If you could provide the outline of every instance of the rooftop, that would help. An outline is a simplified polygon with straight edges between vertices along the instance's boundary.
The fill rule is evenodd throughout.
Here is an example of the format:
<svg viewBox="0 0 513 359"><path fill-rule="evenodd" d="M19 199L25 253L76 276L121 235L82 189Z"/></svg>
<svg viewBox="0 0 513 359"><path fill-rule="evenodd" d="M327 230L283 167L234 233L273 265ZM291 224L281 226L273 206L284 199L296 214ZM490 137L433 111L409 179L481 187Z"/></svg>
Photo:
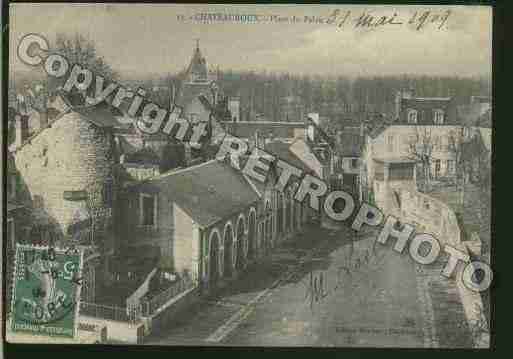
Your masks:
<svg viewBox="0 0 513 359"><path fill-rule="evenodd" d="M258 200L258 195L253 188L244 177L240 171L236 170L226 163L217 160L214 160L183 169L173 170L140 182L130 185L127 189L150 193L163 193L194 219L201 227L206 227L243 210Z"/></svg>
<svg viewBox="0 0 513 359"><path fill-rule="evenodd" d="M373 160L376 162L389 164L408 163L414 163L418 162L414 159L413 159L406 157L387 157L385 158L374 158Z"/></svg>
<svg viewBox="0 0 513 359"><path fill-rule="evenodd" d="M243 138L253 138L258 130L259 135L264 137L270 135L275 138L292 138L302 135L294 132L297 130L304 130L306 126L304 122L285 122L263 121L237 122L232 122L226 121L221 123L228 133L236 137Z"/></svg>
<svg viewBox="0 0 513 359"><path fill-rule="evenodd" d="M409 99L419 101L449 101L453 98L449 97L414 97L412 98L406 98Z"/></svg>
<svg viewBox="0 0 513 359"><path fill-rule="evenodd" d="M292 165L306 172L311 172L314 170L309 167L298 157L292 152L290 148L292 144L279 141L273 141L265 144L265 151L266 151L291 165Z"/></svg>

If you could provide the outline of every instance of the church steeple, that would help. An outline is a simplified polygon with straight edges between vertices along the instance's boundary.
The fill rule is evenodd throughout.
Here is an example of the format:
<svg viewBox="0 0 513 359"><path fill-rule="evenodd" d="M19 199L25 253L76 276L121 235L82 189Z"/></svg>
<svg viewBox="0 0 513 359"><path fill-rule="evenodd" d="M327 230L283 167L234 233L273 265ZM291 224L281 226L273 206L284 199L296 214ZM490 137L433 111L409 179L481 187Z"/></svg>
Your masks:
<svg viewBox="0 0 513 359"><path fill-rule="evenodd" d="M194 82L192 83L201 82L208 82L208 73L206 61L201 53L199 45L199 39L196 39L196 46L193 52L192 58L186 73L186 77L185 78L186 82Z"/></svg>

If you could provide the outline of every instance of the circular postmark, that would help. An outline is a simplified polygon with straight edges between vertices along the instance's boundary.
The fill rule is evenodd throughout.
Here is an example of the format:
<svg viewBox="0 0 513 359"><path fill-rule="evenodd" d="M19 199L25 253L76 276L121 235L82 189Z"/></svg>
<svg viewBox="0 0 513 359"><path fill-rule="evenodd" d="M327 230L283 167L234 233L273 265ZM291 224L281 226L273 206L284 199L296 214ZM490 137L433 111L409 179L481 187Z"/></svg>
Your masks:
<svg viewBox="0 0 513 359"><path fill-rule="evenodd" d="M67 333L73 337L75 323L75 317L82 280L80 276L81 268L81 252L47 247L21 246L17 248L16 263L12 311L13 329L53 334L58 333Z"/></svg>

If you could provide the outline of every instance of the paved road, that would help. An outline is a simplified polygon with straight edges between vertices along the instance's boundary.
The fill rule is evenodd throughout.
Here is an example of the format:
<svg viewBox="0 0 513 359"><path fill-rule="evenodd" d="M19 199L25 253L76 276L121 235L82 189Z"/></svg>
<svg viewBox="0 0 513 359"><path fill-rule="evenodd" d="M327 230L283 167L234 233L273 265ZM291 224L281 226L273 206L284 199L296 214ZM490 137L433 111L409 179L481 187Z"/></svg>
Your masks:
<svg viewBox="0 0 513 359"><path fill-rule="evenodd" d="M413 262L408 256L395 253L391 248L378 245L374 247L376 235L368 234L353 242L351 231L347 229L334 235L319 229L310 229L292 244L275 250L266 262L252 268L217 296L205 301L189 315L174 327L150 338L147 344L192 345L266 346L371 346L422 347L424 342L422 329L423 323Z"/></svg>

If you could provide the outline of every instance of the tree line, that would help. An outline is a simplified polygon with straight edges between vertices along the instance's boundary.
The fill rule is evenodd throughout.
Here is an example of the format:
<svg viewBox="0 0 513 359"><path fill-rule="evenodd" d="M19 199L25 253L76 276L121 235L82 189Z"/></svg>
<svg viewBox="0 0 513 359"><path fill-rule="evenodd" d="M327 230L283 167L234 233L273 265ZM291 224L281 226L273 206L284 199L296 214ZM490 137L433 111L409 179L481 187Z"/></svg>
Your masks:
<svg viewBox="0 0 513 359"><path fill-rule="evenodd" d="M224 95L230 97L240 97L241 120L255 120L259 118L274 121L298 121L300 116L310 112L317 112L322 116L331 117L351 113L376 112L391 115L394 110L394 101L397 91L401 89L413 89L419 97L452 97L456 104L468 104L472 95L491 96L491 80L486 77L431 76L425 75L364 76L354 78L344 76L297 75L299 74L246 71L220 70L215 73L218 85ZM138 82L145 88L161 88L157 91L150 91L150 95L157 103L168 104L171 92L176 94L180 87L183 72Z"/></svg>

